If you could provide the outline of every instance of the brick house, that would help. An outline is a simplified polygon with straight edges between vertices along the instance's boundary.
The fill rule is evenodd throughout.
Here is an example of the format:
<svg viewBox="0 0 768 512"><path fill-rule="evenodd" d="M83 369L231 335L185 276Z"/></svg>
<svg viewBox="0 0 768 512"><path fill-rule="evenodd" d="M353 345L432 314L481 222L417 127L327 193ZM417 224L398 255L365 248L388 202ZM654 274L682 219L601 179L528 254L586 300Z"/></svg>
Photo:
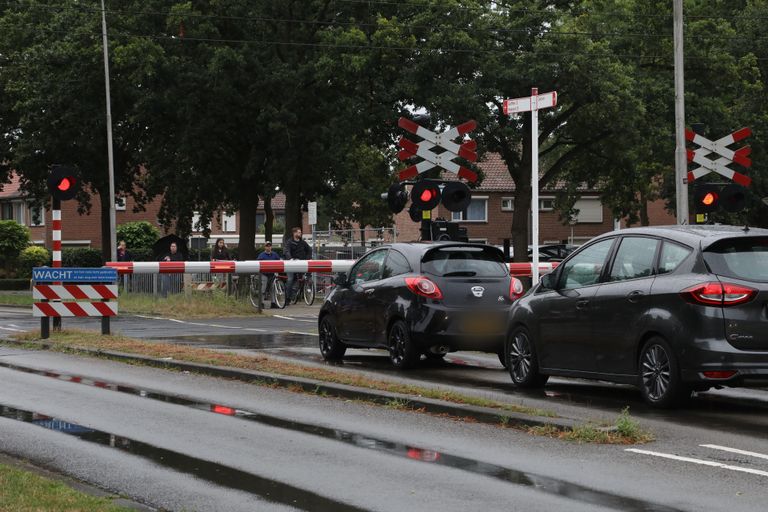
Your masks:
<svg viewBox="0 0 768 512"><path fill-rule="evenodd" d="M433 211L433 217L456 221L467 228L469 240L501 246L505 238L511 238L515 186L507 170L506 165L498 154L490 154L478 164L485 176L481 185L472 191L472 202L464 212L450 212L441 205ZM616 225L610 210L601 203L599 191L584 188L575 206L579 211L573 224L564 224L554 206L555 196L560 189L556 183L555 188L541 189L539 198L540 218L540 243L565 243L580 244L597 235L613 230ZM394 217L399 240L418 240L420 224L411 220L406 209ZM650 225L674 224L676 219L664 209L663 200L649 204Z"/></svg>

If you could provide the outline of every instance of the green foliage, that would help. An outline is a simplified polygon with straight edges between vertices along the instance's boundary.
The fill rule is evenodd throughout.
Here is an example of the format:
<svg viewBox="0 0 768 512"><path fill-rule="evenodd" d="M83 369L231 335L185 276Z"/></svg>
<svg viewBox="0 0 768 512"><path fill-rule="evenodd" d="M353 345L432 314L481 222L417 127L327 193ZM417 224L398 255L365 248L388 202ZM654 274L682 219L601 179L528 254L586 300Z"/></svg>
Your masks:
<svg viewBox="0 0 768 512"><path fill-rule="evenodd" d="M158 229L150 223L146 221L136 221L118 225L116 229L116 237L118 242L122 240L126 242L129 252L134 253L135 249L144 249L151 248L154 243L159 239L160 233Z"/></svg>
<svg viewBox="0 0 768 512"><path fill-rule="evenodd" d="M98 267L103 266L104 262L101 251L91 248L65 248L62 252L62 266L67 267Z"/></svg>
<svg viewBox="0 0 768 512"><path fill-rule="evenodd" d="M0 290L8 290L12 291L25 290L30 290L30 282L29 278L25 279L21 278L17 278L15 279L0 279ZM6 300L0 299L0 303L4 304L13 303Z"/></svg>
<svg viewBox="0 0 768 512"><path fill-rule="evenodd" d="M151 248L139 248L137 249L128 249L134 261L155 261L156 259L153 252Z"/></svg>
<svg viewBox="0 0 768 512"><path fill-rule="evenodd" d="M2 220L0 223L0 259L8 263L16 259L21 251L29 245L29 230L24 226L13 220Z"/></svg>
<svg viewBox="0 0 768 512"><path fill-rule="evenodd" d="M31 246L24 249L20 254L18 258L18 262L16 268L18 276L23 277L30 278L32 274L32 269L35 267L50 265L51 259L51 254L49 250L40 246Z"/></svg>

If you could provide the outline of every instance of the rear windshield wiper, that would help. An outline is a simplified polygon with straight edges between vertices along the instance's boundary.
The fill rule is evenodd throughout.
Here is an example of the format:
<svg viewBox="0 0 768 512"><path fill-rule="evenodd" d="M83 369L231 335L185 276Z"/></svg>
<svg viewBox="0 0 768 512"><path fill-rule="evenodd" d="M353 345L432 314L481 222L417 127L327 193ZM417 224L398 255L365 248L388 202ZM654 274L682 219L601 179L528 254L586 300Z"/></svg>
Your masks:
<svg viewBox="0 0 768 512"><path fill-rule="evenodd" d="M476 276L477 272L473 271L453 271L455 272L450 272L443 274L443 277L471 277Z"/></svg>

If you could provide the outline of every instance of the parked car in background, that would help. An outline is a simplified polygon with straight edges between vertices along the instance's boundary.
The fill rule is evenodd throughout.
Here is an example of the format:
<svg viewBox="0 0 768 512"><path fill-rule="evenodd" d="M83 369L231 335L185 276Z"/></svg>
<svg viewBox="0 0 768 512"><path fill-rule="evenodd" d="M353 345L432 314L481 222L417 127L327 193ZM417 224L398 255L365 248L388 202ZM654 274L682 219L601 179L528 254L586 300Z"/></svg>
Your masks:
<svg viewBox="0 0 768 512"><path fill-rule="evenodd" d="M541 262L558 262L563 260L571 253L579 247L571 244L546 244L539 246L539 258ZM528 260L531 261L533 256L533 246L529 244L528 251ZM514 253L510 246L510 257L506 260L511 261ZM495 246L498 248L503 251L503 246Z"/></svg>
<svg viewBox="0 0 768 512"><path fill-rule="evenodd" d="M692 390L706 390L713 386L755 386L768 384L768 230L721 226L673 226L619 230L597 237L579 249L512 306L505 353L513 383L520 387L543 386L550 375L600 379L637 385L648 404L668 408L690 396Z"/></svg>
<svg viewBox="0 0 768 512"><path fill-rule="evenodd" d="M340 275L336 281L337 285L326 299L319 314L319 341L321 354L327 360L340 360L348 347L388 349L391 363L398 368L414 367L423 355L429 358L442 358L446 353L461 350L472 350L496 353L504 361L503 348L509 307L523 292L522 283L510 275L500 250L488 245L450 242L433 243L398 243L371 250L356 262L348 275Z"/></svg>

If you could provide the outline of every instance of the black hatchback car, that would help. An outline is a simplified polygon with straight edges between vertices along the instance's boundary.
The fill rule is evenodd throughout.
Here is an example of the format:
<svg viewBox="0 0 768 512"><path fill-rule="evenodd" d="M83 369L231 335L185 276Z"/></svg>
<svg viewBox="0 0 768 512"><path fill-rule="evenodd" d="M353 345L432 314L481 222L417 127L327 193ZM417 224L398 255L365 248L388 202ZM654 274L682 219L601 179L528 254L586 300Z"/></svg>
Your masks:
<svg viewBox="0 0 768 512"><path fill-rule="evenodd" d="M429 358L442 358L446 353L458 350L473 350L497 353L502 360L509 308L515 299L523 294L522 283L510 275L500 250L486 244L450 243L397 243L372 250L355 263L348 275L340 275L336 280L336 286L326 299L319 314L319 343L322 356L327 360L341 359L348 347L389 349L390 361L398 368L413 367L424 354Z"/></svg>
<svg viewBox="0 0 768 512"><path fill-rule="evenodd" d="M768 230L715 225L636 228L617 231L597 237L567 258L553 273L543 277L540 283L514 304L510 312L510 328L504 351L513 383L520 387L543 386L550 375L590 378L638 385L647 403L666 408L690 396L691 390L705 390L715 386L755 386L768 384Z"/></svg>

